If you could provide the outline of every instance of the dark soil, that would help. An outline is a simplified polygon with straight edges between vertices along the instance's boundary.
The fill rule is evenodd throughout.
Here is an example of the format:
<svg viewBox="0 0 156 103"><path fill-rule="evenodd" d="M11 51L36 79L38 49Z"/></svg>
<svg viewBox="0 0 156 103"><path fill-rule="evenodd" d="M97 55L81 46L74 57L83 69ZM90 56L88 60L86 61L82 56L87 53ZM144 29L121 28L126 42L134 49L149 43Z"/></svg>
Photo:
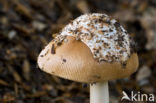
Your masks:
<svg viewBox="0 0 156 103"><path fill-rule="evenodd" d="M125 79L111 81L109 82L110 90L110 103L116 103L121 102L122 92L124 89L129 95L131 91L144 93L151 94L155 94L155 100L156 98L156 4L155 0L85 0L19 0L0 0L0 103L89 103L89 89L85 84L84 88L81 83L77 83L72 81L65 80L48 74L43 72L38 68L37 63L37 57L39 53L44 46L67 24L72 20L84 13L90 13L95 12L106 13L111 16L119 20L121 24L127 29L129 34L134 38L137 43L137 50L138 52L140 65L138 71L131 76ZM140 103L146 103L145 101Z"/></svg>

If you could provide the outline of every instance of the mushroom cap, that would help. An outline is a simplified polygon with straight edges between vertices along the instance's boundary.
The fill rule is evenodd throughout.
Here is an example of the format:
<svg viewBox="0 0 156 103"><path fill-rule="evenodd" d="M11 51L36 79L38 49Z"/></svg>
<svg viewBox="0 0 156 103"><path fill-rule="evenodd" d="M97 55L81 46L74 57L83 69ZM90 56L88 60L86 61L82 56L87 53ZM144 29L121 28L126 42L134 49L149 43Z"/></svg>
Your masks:
<svg viewBox="0 0 156 103"><path fill-rule="evenodd" d="M40 68L44 71L57 76L71 80L89 83L115 79L126 77L130 75L135 72L138 66L138 58L137 54L133 50L133 43L129 35L125 29L114 19L110 17L105 14L94 13L92 14L86 14L79 17L69 24L63 28L59 35L48 44L41 52L38 58L38 64Z"/></svg>
<svg viewBox="0 0 156 103"><path fill-rule="evenodd" d="M109 80L117 79L127 77L131 75L131 74L135 72L138 66L138 57L136 53L131 53L130 57L126 60L126 64L123 65L120 61L112 62L108 62L104 61L98 62L94 59L93 54L88 46L83 42L79 40L76 40L76 38L72 36L66 36L61 43L61 44L58 45L54 40L49 43L41 52L38 58L38 64L41 69L46 72L63 78L75 81L87 83L91 83Z"/></svg>

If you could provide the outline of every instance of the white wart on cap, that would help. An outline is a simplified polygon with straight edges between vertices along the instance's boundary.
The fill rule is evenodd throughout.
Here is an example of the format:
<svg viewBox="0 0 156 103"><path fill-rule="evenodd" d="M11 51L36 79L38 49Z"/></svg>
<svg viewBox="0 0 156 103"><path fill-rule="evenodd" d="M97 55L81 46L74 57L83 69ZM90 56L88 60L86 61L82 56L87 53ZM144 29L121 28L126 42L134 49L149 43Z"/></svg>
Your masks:
<svg viewBox="0 0 156 103"><path fill-rule="evenodd" d="M66 26L64 28L60 34L43 49L38 58L38 63L40 68L46 72L50 73L57 76L71 80L82 82L96 82L100 81L116 79L126 77L135 72L138 66L138 59L137 54L133 52L132 44L134 44L130 38L130 37L126 31L117 21L118 20L113 19L105 14L95 13L91 14L82 15Z"/></svg>
<svg viewBox="0 0 156 103"><path fill-rule="evenodd" d="M130 39L128 34L124 28L117 22L117 20L111 18L105 14L92 13L94 14L89 14L83 15L79 17L65 27L60 34L62 35L66 35L73 36L85 43L90 49L92 51L94 58L98 60L99 61L105 61L110 62L119 61L124 62L129 58L130 54Z"/></svg>

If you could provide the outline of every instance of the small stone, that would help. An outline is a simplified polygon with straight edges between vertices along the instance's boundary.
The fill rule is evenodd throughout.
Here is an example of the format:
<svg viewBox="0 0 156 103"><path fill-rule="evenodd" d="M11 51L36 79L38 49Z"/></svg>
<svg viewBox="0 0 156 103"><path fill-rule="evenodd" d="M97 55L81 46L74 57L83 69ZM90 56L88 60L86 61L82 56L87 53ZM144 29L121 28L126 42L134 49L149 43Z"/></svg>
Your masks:
<svg viewBox="0 0 156 103"><path fill-rule="evenodd" d="M151 73L151 72L150 68L145 65L143 66L142 66L137 74L136 79L138 81L144 80L145 79L149 77L150 77Z"/></svg>
<svg viewBox="0 0 156 103"><path fill-rule="evenodd" d="M46 24L43 23L38 21L33 21L33 24L32 24L34 28L35 28L40 31L41 31L46 28Z"/></svg>
<svg viewBox="0 0 156 103"><path fill-rule="evenodd" d="M16 35L17 34L15 30L11 30L8 34L8 37L9 39L13 39Z"/></svg>

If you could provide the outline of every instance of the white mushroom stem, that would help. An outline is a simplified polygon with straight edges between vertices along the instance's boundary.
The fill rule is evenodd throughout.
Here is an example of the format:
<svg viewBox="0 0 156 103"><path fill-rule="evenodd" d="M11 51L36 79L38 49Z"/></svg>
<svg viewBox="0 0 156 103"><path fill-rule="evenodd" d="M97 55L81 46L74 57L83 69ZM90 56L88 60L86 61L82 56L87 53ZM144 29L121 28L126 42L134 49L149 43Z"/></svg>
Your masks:
<svg viewBox="0 0 156 103"><path fill-rule="evenodd" d="M109 96L108 85L108 81L104 81L106 82L102 82L94 84L90 84L90 103L109 103Z"/></svg>

